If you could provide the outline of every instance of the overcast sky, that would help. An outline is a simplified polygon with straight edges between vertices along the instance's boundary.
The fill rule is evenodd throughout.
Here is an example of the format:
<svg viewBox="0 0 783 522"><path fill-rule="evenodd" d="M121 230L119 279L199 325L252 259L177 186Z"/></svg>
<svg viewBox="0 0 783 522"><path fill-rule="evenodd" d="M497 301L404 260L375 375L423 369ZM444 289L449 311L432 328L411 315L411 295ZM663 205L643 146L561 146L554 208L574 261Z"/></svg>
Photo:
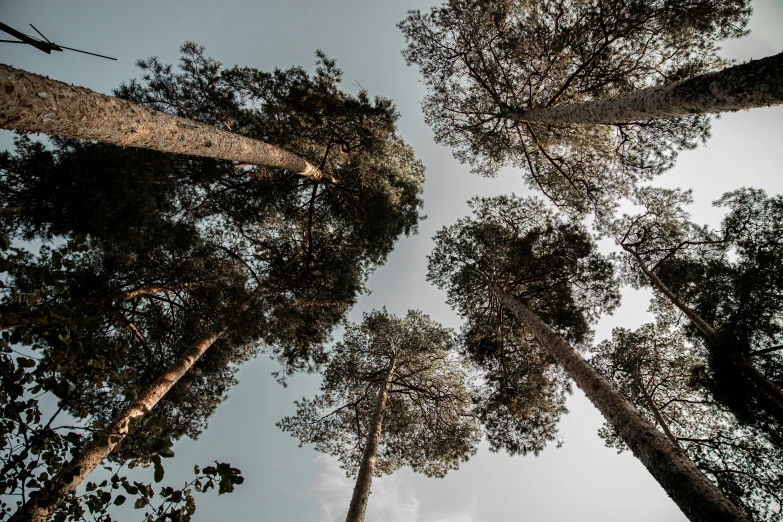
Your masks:
<svg viewBox="0 0 783 522"><path fill-rule="evenodd" d="M345 71L343 89L356 92L358 82L371 93L394 99L401 113L400 132L427 166L424 213L428 216L415 237L401 240L388 261L368 282L372 294L361 298L350 319L360 321L362 312L385 306L400 316L410 308L421 309L446 326L459 329L460 319L446 306L444 294L425 282L426 261L435 231L469 213L465 202L474 195L489 196L505 193L529 194L518 173L509 169L494 179L476 177L452 158L449 150L434 143L430 129L424 123L419 104L425 92L416 69L406 67L400 53L405 42L395 26L410 9L429 9L429 2L366 0L315 0L123 1L0 0L0 21L27 33L31 22L51 40L62 45L117 57L116 62L68 52L48 55L27 46L0 43L0 62L106 93L137 74L133 61L155 55L169 63L177 61L179 45L189 39L206 47L208 54L229 66L236 64L264 69L300 65L312 70L315 49L323 49ZM563 448L548 447L540 456L516 457L490 453L485 446L463 467L442 480L428 479L404 470L374 482L367 516L368 522L571 521L589 522L686 520L636 458L607 449L596 433L603 420L578 389L568 402L570 411L560 425ZM166 480L177 485L192 476L192 465L218 460L240 467L247 481L233 494L219 497L210 494L197 499L196 521L276 521L343 520L353 486L332 460L306 448L298 448L296 440L276 428L273 423L294 410L293 400L317 393L318 376L296 377L285 390L269 376L276 366L263 355L241 368L238 384L223 403L198 441L182 440L175 445L176 457L166 462ZM780 170L783 129L783 107L725 115L713 124L713 138L703 147L682 154L676 167L654 182L659 186L693 188L695 201L692 213L697 220L717 227L723 212L710 206L722 193L745 186L762 188L773 194L783 193ZM783 50L783 0L757 0L749 38L725 43L724 55L740 60L764 57ZM622 309L598 323L596 340L605 339L615 325L634 329L648 320L646 292L625 291ZM0 130L0 147L10 147L11 134ZM138 520L140 512L124 511L122 519Z"/></svg>

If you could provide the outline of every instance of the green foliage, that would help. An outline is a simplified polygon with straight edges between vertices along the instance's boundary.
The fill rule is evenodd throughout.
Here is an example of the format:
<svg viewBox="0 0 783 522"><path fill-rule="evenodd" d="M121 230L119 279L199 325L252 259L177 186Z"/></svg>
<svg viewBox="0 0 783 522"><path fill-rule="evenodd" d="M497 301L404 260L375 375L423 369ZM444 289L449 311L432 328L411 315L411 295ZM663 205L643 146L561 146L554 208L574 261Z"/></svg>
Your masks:
<svg viewBox="0 0 783 522"><path fill-rule="evenodd" d="M783 487L783 454L764 433L745 426L706 389L694 385L705 370L705 355L702 350L689 346L682 334L664 325L647 324L635 331L618 328L614 330L612 339L598 344L590 362L600 372L653 424L659 427L724 493L730 500L752 515L754 520L780 520ZM608 444L621 451L627 448L607 423L600 432Z"/></svg>
<svg viewBox="0 0 783 522"><path fill-rule="evenodd" d="M52 516L52 520L59 522L67 520L84 520L87 515L99 522L111 522L115 520L108 511L111 506L121 506L130 500L126 495L136 499L132 502L135 509L145 509L143 522L164 522L168 520L174 521L189 522L196 511L196 504L194 492L205 493L214 488L221 494L233 492L236 485L242 484L244 480L239 470L225 463L216 462L216 466L207 466L202 469L198 466L193 467L195 476L180 489L169 486L162 486L157 491L159 500L155 500L156 490L152 484L133 481L114 473L110 480L105 480L99 483L90 482L86 484L85 493L78 498L72 498ZM160 482L157 470L155 482Z"/></svg>
<svg viewBox="0 0 783 522"><path fill-rule="evenodd" d="M429 257L429 279L447 292L449 304L466 318L501 313L490 294L488 284L494 284L521 301L571 342L580 343L590 339L590 323L599 313L611 311L617 304L619 299L610 263L597 252L595 243L584 227L576 221L564 219L550 211L538 199L500 196L492 198L476 198L470 201L476 218L464 218L438 232L435 237L436 248Z"/></svg>
<svg viewBox="0 0 783 522"><path fill-rule="evenodd" d="M481 414L493 449L504 449L512 453L538 452L557 436L556 423L565 411L564 400L569 385L549 353L504 308L489 286L494 285L521 301L572 343L587 343L591 336L590 324L601 312L612 311L619 298L610 263L597 253L595 244L582 225L557 216L536 199L501 196L471 200L475 217L462 219L438 232L435 237L436 246L429 258L429 280L447 292L448 302L466 319L461 346L482 370L485 386L479 400Z"/></svg>
<svg viewBox="0 0 783 522"><path fill-rule="evenodd" d="M425 169L396 132L397 111L388 99L340 91L341 71L320 52L313 76L300 67L268 73L249 68L224 69L194 44L185 44L179 70L154 58L140 63L145 76L117 89L120 97L282 146L308 159L339 182L319 184L286 171L57 138L48 147L23 137L16 140L16 152L0 154L0 203L5 247L26 239L46 242L38 258L24 253L2 258L4 275L0 298L5 339L38 358L33 385L20 389L19 401L33 393L54 394L60 408L83 428L100 430L210 328L226 332L141 422L132 424L129 435L110 457L115 463L153 466L155 480L162 479L161 457L171 456L171 442L183 436L196 437L235 382L237 366L263 350L280 361L280 380L293 371L314 369L325 361L324 345L363 289L367 277L387 256L399 236L416 232ZM84 439L58 446L51 461L40 461L52 479ZM220 483L220 493L230 492L230 479ZM250 299L248 311L236 313Z"/></svg>
<svg viewBox="0 0 783 522"><path fill-rule="evenodd" d="M9 500L17 497L24 499L57 475L69 473L71 457L75 456L94 431L82 420L87 414L83 392L95 380L115 375L126 359L128 345L117 345L113 354L101 361L87 351L89 344L82 342L85 335L97 324L95 310L88 308L69 308L66 304L49 302L52 293L50 285L26 294L10 286L16 305L16 328L4 331L0 343L0 475L0 520L6 519L14 505ZM134 506L148 509L144 520L189 520L196 508L190 487L194 486L200 493L218 485L219 493L231 492L236 484L243 483L239 471L223 463L216 468L207 468L190 483L178 491L168 485L159 491L162 503L153 505L154 489L150 484L131 482L120 474L124 465L106 464L105 468L113 472L112 478L98 483L88 482L84 492L67 498L53 515L53 521L84 520L86 516L102 521L112 521L108 508L125 504L127 497L116 492L121 486L128 495L137 496ZM172 457L170 431L163 416L149 415L137 427L144 430L135 436L143 436L147 446L147 456L154 465L154 482L160 482L164 476L160 457ZM19 356L16 347L36 329L43 329L50 346L41 358ZM63 368L73 369L75 359L103 363L83 366L79 379L74 379L74 374L61 372ZM73 243L54 252L67 257L70 248L79 249L83 244ZM54 413L48 412L46 394L56 401L58 406ZM57 274L47 273L43 278L57 283ZM22 258L25 254L18 250L14 257ZM65 411L70 413L71 419L62 418ZM3 257L5 266L9 258Z"/></svg>
<svg viewBox="0 0 783 522"><path fill-rule="evenodd" d="M470 163L479 174L492 175L507 164L521 169L528 184L539 189L559 207L575 213L612 210L618 197L629 193L635 182L656 176L673 165L678 150L692 147L710 134L708 118L697 116L668 121L619 122L615 125L553 125L528 122L511 115L533 109L600 99L654 85L663 84L725 66L726 62L717 56L717 39L742 36L750 13L749 0L656 0L644 2L633 0L586 2L578 0L451 0L425 14L413 10L399 26L407 39L406 61L419 67L429 90L423 104L426 118L439 142L452 147L458 160Z"/></svg>
<svg viewBox="0 0 783 522"><path fill-rule="evenodd" d="M349 476L358 472L380 394L389 373L393 372L385 409L374 471L377 476L390 473L404 466L411 466L413 470L431 476L441 477L474 454L480 433L470 414L472 405L467 382L467 375L452 352L452 334L420 312L410 310L403 320L384 311L365 314L362 325L348 324L342 342L335 344L323 374L322 394L313 399L297 401L297 414L280 421L277 426L299 438L302 444L312 443L318 451L337 456Z"/></svg>
<svg viewBox="0 0 783 522"><path fill-rule="evenodd" d="M770 381L780 386L783 382L783 360L779 351L771 351L754 357L755 352L780 345L783 340L783 282L779 268L783 259L783 250L779 239L783 224L783 197L769 197L761 190L743 189L726 194L714 204L730 208L719 231L713 231L693 224L683 206L690 202L690 194L674 190L648 188L637 191L635 201L645 209L642 214L622 216L604 227L622 246L626 255L621 259L626 280L636 285L653 285L641 270L641 263L658 276L683 304L692 310L718 333L710 339L684 318L687 335L692 341L705 347L708 354L709 371L705 373L702 383L743 421L757 426L776 436L778 441L783 414L766 396L743 376L735 361L737 354L747 358ZM679 312L666 297L657 293L653 307L658 313L670 316L673 322Z"/></svg>

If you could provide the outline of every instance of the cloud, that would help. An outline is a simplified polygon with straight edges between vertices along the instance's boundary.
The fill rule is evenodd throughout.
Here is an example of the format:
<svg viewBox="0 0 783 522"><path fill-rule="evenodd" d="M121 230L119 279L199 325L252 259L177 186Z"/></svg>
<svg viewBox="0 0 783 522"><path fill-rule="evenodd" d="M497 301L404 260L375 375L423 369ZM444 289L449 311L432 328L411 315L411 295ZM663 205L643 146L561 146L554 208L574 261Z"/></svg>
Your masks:
<svg viewBox="0 0 783 522"><path fill-rule="evenodd" d="M466 508L433 517L424 515L421 504L411 483L400 474L392 475L374 479L366 519L378 522L474 522L475 501L471 501ZM346 515L355 482L347 477L335 458L326 456L319 456L315 459L321 469L319 478L314 488L315 498L319 506L322 519L327 522L342 522Z"/></svg>

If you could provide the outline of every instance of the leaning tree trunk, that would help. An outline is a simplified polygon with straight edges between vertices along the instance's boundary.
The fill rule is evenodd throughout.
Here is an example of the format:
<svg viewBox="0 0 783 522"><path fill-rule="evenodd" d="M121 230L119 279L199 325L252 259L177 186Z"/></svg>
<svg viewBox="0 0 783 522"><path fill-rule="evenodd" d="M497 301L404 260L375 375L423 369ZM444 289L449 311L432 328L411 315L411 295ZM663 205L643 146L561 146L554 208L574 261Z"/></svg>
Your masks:
<svg viewBox="0 0 783 522"><path fill-rule="evenodd" d="M520 302L492 284L491 291L517 319L528 327L535 337L548 351L620 435L622 439L689 519L694 522L751 521L748 517L726 498L720 490L676 447L638 412L632 404L603 377L572 347L558 334L535 314Z"/></svg>
<svg viewBox="0 0 783 522"><path fill-rule="evenodd" d="M363 455L345 522L364 522L376 460L376 457L382 431L383 414L388 397L395 370L396 358L393 358L390 365L384 382L379 392L375 411L372 418Z"/></svg>
<svg viewBox="0 0 783 522"><path fill-rule="evenodd" d="M741 374L750 381L766 396L775 404L768 404L767 411L777 418L783 419L783 390L756 369L742 353L732 350L727 357L735 364ZM705 321L693 310L680 300L646 264L641 257L628 248L622 247L632 255L642 271L657 289L665 295L670 302L686 315L689 319L706 338L719 343L725 342L712 326ZM768 411L771 409L776 411Z"/></svg>
<svg viewBox="0 0 783 522"><path fill-rule="evenodd" d="M242 163L282 168L317 182L325 179L334 182L333 178L301 157L274 146L229 132L198 122L152 110L125 100L100 94L83 87L73 86L5 65L0 65L0 127L25 132L41 132L51 135L93 140L117 145L151 149L166 152L238 161Z"/></svg>
<svg viewBox="0 0 783 522"><path fill-rule="evenodd" d="M504 116L515 121L550 124L611 124L647 120L680 118L689 115L735 111L766 106L783 104L783 53L772 56L731 67L715 72L700 75L667 85L647 88L619 96L577 104L569 104L552 107L506 112Z"/></svg>
<svg viewBox="0 0 783 522"><path fill-rule="evenodd" d="M69 464L69 469L76 473L69 479L64 481L61 474L18 509L8 522L45 522L67 495L75 492L78 487L86 478L127 436L132 420L144 417L193 366L200 357L221 337L228 331L226 325L219 325L209 331L186 351L135 400L131 403L114 418L111 424L100 431L79 453L75 460ZM249 308L253 300L264 291L259 286L253 293L251 298L243 303L237 310L237 314L241 314Z"/></svg>

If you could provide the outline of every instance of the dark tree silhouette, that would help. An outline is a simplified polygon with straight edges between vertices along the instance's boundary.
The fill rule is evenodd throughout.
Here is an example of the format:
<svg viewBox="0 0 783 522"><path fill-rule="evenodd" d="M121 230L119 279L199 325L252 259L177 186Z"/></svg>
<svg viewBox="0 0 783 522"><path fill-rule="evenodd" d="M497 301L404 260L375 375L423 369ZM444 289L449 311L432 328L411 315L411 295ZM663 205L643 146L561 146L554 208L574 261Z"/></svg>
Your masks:
<svg viewBox="0 0 783 522"><path fill-rule="evenodd" d="M703 388L694 387L694 382L704 370L704 356L699 350L687 345L684 336L667 325L646 324L634 332L620 328L614 329L612 339L598 345L590 362L654 424L676 445L736 504L743 507L756 520L779 520L783 498L783 455L764 433L740 424L734 415ZM621 451L627 448L610 426L606 425L600 432L608 444Z"/></svg>

